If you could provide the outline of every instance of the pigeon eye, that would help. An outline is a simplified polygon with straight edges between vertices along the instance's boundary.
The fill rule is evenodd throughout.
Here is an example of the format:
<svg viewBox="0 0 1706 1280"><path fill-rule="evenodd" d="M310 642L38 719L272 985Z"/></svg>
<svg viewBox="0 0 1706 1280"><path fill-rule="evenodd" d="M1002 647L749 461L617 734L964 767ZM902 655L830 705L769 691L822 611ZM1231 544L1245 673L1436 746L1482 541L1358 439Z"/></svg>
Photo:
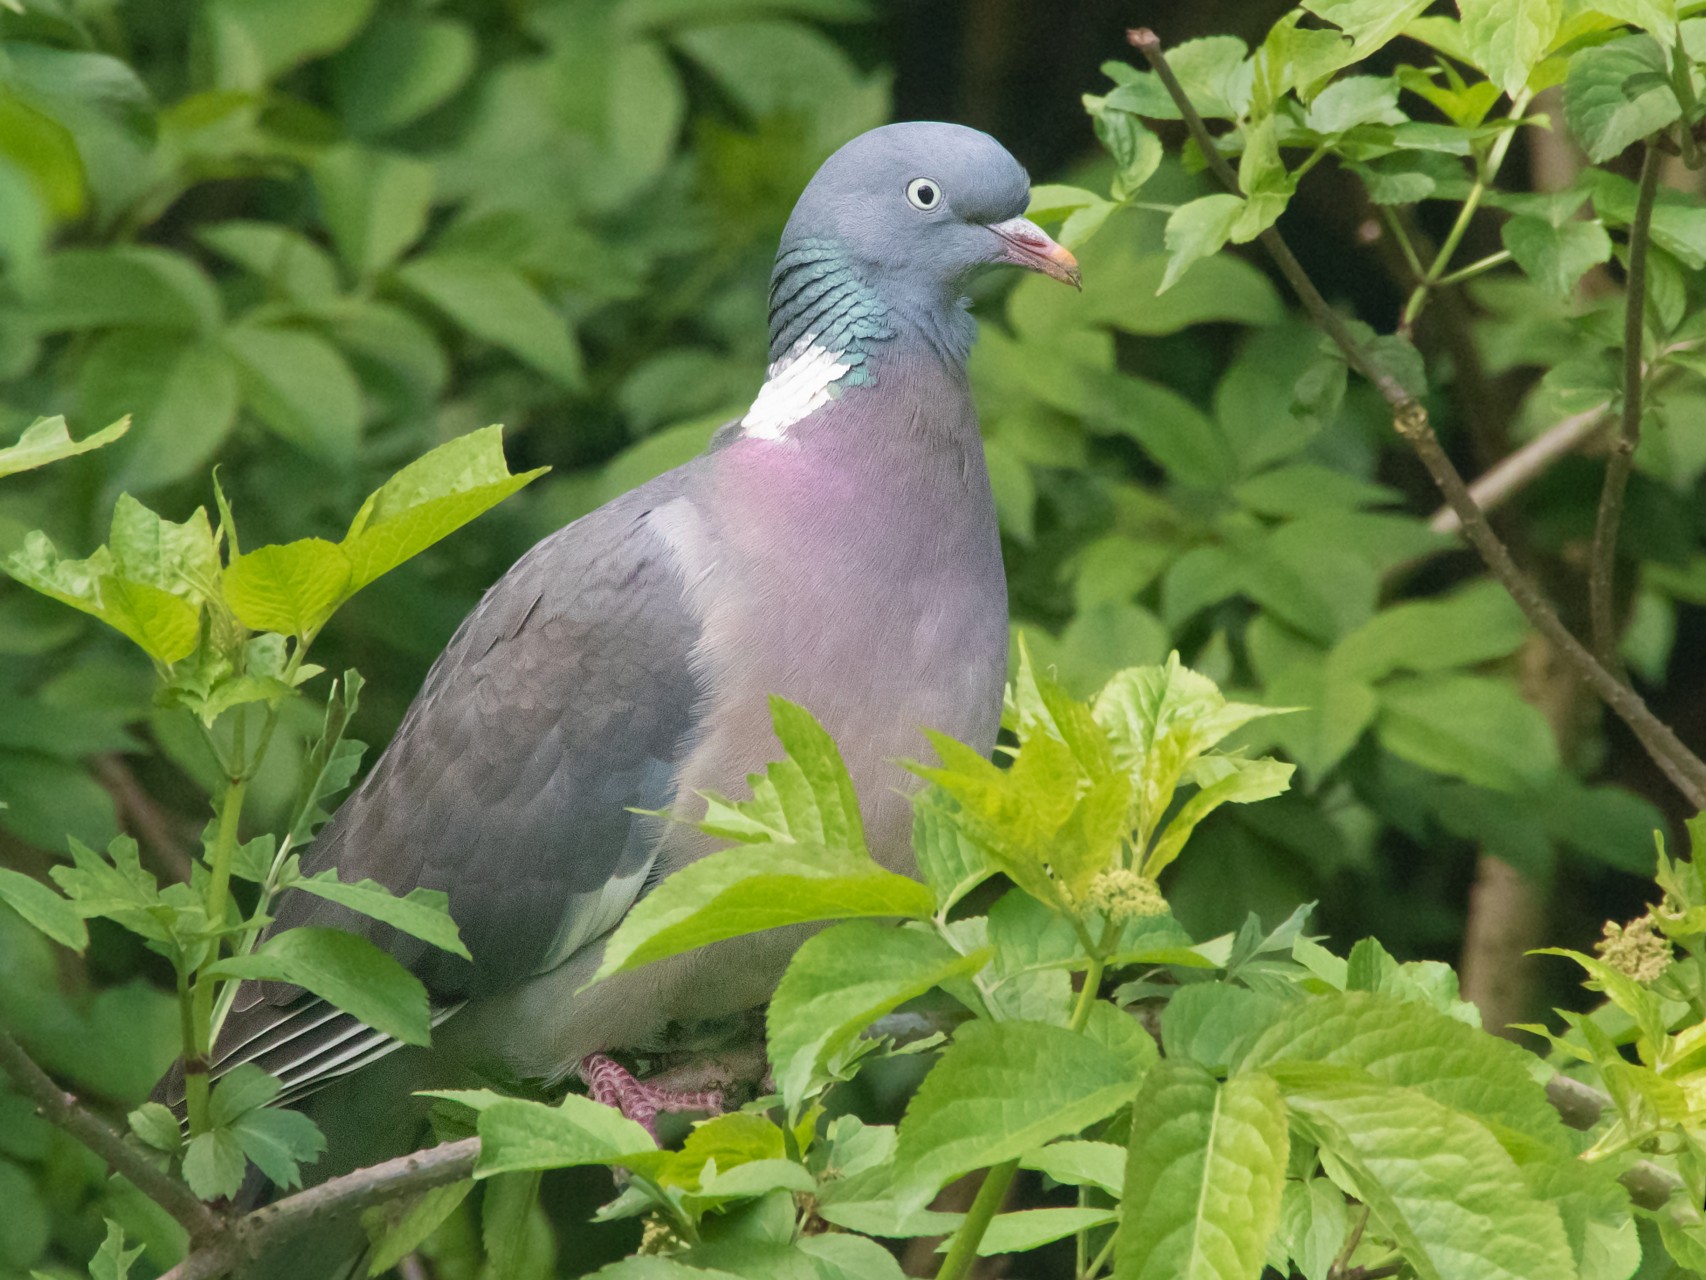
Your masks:
<svg viewBox="0 0 1706 1280"><path fill-rule="evenodd" d="M918 178L909 183L906 189L907 198L914 207L923 211L931 211L939 205L941 198L939 186L935 181L927 178Z"/></svg>

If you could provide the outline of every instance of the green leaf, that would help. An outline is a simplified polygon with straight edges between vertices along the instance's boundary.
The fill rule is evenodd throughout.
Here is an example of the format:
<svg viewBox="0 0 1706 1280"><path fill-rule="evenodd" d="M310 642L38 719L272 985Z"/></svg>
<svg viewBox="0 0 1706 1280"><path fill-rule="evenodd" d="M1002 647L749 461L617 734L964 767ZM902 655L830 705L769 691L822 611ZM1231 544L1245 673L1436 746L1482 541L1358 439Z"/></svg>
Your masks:
<svg viewBox="0 0 1706 1280"><path fill-rule="evenodd" d="M347 595L351 572L350 561L341 547L316 537L285 544L262 547L233 559L223 575L223 595L238 620L251 629L304 637L316 633Z"/></svg>
<svg viewBox="0 0 1706 1280"><path fill-rule="evenodd" d="M224 258L256 275L270 290L305 304L326 304L340 292L336 264L323 248L301 233L287 226L267 222L236 219L203 226L196 232L197 239Z"/></svg>
<svg viewBox="0 0 1706 1280"><path fill-rule="evenodd" d="M1098 137L1115 161L1116 171L1112 194L1119 200L1132 199L1157 169L1164 153L1160 139L1143 126L1134 115L1117 108L1105 108L1093 114L1093 123Z"/></svg>
<svg viewBox="0 0 1706 1280"><path fill-rule="evenodd" d="M1317 74L1324 75L1342 66L1365 60L1400 34L1405 27L1428 7L1431 0L1303 0L1302 8L1340 27L1351 40L1334 58L1325 59L1317 69Z"/></svg>
<svg viewBox="0 0 1706 1280"><path fill-rule="evenodd" d="M23 548L6 560L5 569L12 577L32 589L97 618L120 631L156 660L170 665L194 652L200 636L200 610L165 589L119 576L112 554L104 547L84 561L64 561L44 533L37 531L27 535Z"/></svg>
<svg viewBox="0 0 1706 1280"><path fill-rule="evenodd" d="M182 1168L183 1177L198 1197L208 1200L232 1197L241 1187L246 1167L246 1158L238 1138L228 1129L214 1129L191 1138L184 1156Z"/></svg>
<svg viewBox="0 0 1706 1280"><path fill-rule="evenodd" d="M571 389L583 383L582 355L563 317L520 274L504 266L480 258L440 255L417 258L396 269L396 278L467 331L506 350Z"/></svg>
<svg viewBox="0 0 1706 1280"><path fill-rule="evenodd" d="M1619 154L1631 144L1677 121L1682 110L1668 79L1668 61L1662 48L1649 36L1637 35L1582 49L1572 56L1563 88L1563 112L1566 123L1593 162L1601 163Z"/></svg>
<svg viewBox="0 0 1706 1280"><path fill-rule="evenodd" d="M341 116L356 136L378 135L406 124L443 102L465 82L477 62L478 46L465 24L454 20L403 13L380 14L340 56L334 65L333 92Z"/></svg>
<svg viewBox="0 0 1706 1280"><path fill-rule="evenodd" d="M1523 90L1533 69L1546 54L1561 23L1562 0L1459 0L1461 19L1459 30L1477 65L1509 95L1514 96Z"/></svg>
<svg viewBox="0 0 1706 1280"><path fill-rule="evenodd" d="M340 882L335 867L313 876L290 878L284 883L284 888L305 892L337 903L464 959L472 959L461 939L456 924L449 914L447 894L438 890L417 888L398 896L376 881L365 879L350 883Z"/></svg>
<svg viewBox="0 0 1706 1280"><path fill-rule="evenodd" d="M1318 93L1310 103L1304 117L1306 127L1322 134L1339 134L1364 124L1398 124L1406 118L1397 105L1399 86L1395 78L1361 75L1340 77Z"/></svg>
<svg viewBox="0 0 1706 1280"><path fill-rule="evenodd" d="M87 413L133 414L133 431L112 456L113 484L137 491L154 488L199 472L229 435L237 419L239 392L236 366L215 338L154 329L118 329L93 341L78 373L78 391Z"/></svg>
<svg viewBox="0 0 1706 1280"><path fill-rule="evenodd" d="M1336 645L1329 660L1337 677L1373 682L1398 671L1435 672L1492 661L1515 653L1528 633L1523 614L1500 585L1483 579L1444 598L1403 602L1383 610Z"/></svg>
<svg viewBox="0 0 1706 1280"><path fill-rule="evenodd" d="M426 1191L399 1211L397 1204L376 1206L362 1213L362 1221L372 1247L367 1276L383 1276L426 1241L462 1203L474 1185L470 1178Z"/></svg>
<svg viewBox="0 0 1706 1280"><path fill-rule="evenodd" d="M1197 261L1217 253L1227 242L1244 211L1245 203L1240 197L1227 193L1217 193L1192 200L1180 206L1169 216L1163 239L1169 255L1166 269L1155 292L1164 293Z"/></svg>
<svg viewBox="0 0 1706 1280"><path fill-rule="evenodd" d="M773 695L768 702L773 728L785 754L767 766L764 774L749 776L752 800L733 802L709 795L707 814L698 825L711 834L748 843L794 843L824 847L853 859L868 858L858 801L850 775L832 738L806 709Z"/></svg>
<svg viewBox="0 0 1706 1280"><path fill-rule="evenodd" d="M1215 809L1226 803L1250 803L1279 795L1288 789L1295 765L1268 758L1245 760L1223 755L1201 763L1195 771L1200 786L1171 819L1149 853L1143 870L1153 879L1177 858L1196 827Z"/></svg>
<svg viewBox="0 0 1706 1280"><path fill-rule="evenodd" d="M371 1027L408 1044L424 1045L430 1042L430 1022L426 989L394 959L363 937L334 928L293 928L273 936L252 955L226 958L207 970L215 976L287 982L316 994Z"/></svg>
<svg viewBox="0 0 1706 1280"><path fill-rule="evenodd" d="M1196 1064L1168 1061L1152 1069L1136 1102L1114 1275L1117 1280L1256 1280L1264 1270L1268 1238L1277 1226L1289 1152L1286 1116L1276 1084L1264 1075L1237 1075L1222 1085Z"/></svg>
<svg viewBox="0 0 1706 1280"><path fill-rule="evenodd" d="M1287 1182L1282 1202L1280 1236L1291 1259L1306 1280L1330 1280L1330 1272L1351 1231L1351 1215L1343 1193L1325 1177L1310 1177L1304 1181Z"/></svg>
<svg viewBox="0 0 1706 1280"><path fill-rule="evenodd" d="M853 1043L867 1026L905 1001L925 993L947 979L977 971L988 958L987 950L962 957L933 933L883 926L867 920L838 925L808 939L795 955L776 990L767 1012L769 1054L776 1086L791 1109L796 1109L811 1089L825 1078L824 1068L831 1058Z"/></svg>
<svg viewBox="0 0 1706 1280"><path fill-rule="evenodd" d="M914 799L913 846L920 873L936 895L938 912L945 914L968 893L996 873L996 868L977 845L964 832L955 819L951 801L940 790L925 790Z"/></svg>
<svg viewBox="0 0 1706 1280"><path fill-rule="evenodd" d="M351 564L350 594L447 536L546 472L544 467L512 476L503 457L501 426L492 426L468 433L437 447L401 470L365 500L340 545Z"/></svg>
<svg viewBox="0 0 1706 1280"><path fill-rule="evenodd" d="M106 1237L89 1264L89 1280L128 1280L131 1266L143 1252L143 1244L128 1250L124 1248L124 1230L111 1220L106 1220Z"/></svg>
<svg viewBox="0 0 1706 1280"><path fill-rule="evenodd" d="M975 1021L964 1026L912 1098L899 1131L894 1168L919 1208L939 1187L961 1173L1019 1157L1054 1138L1074 1134L1129 1102L1156 1056L1153 1041L1140 1033L1123 1051L1062 1027L1037 1023Z"/></svg>
<svg viewBox="0 0 1706 1280"><path fill-rule="evenodd" d="M1287 1106L1303 1131L1354 1177L1357 1196L1369 1207L1380 1234L1392 1237L1421 1280L1450 1280L1465 1275L1496 1276L1510 1280L1555 1280L1575 1276L1575 1267L1557 1205L1534 1198L1514 1160L1482 1125L1415 1092L1349 1078L1332 1080L1304 1068L1293 1078L1279 1072Z"/></svg>
<svg viewBox="0 0 1706 1280"><path fill-rule="evenodd" d="M1588 270L1610 259L1612 251L1610 238L1600 223L1569 220L1556 225L1547 218L1526 214L1513 217L1501 227L1501 238L1520 267L1539 285L1555 296L1567 300L1573 295L1575 285Z"/></svg>
<svg viewBox="0 0 1706 1280"><path fill-rule="evenodd" d="M1496 790L1516 791L1545 780L1558 766L1557 740L1544 716L1505 681L1470 675L1442 674L1394 679L1380 688L1381 707L1377 727L1382 744L1394 754L1420 766Z"/></svg>
<svg viewBox="0 0 1706 1280"><path fill-rule="evenodd" d="M361 28L374 6L374 0L210 0L206 14L207 34L221 85L256 90L274 77L307 60L340 48Z"/></svg>
<svg viewBox="0 0 1706 1280"><path fill-rule="evenodd" d="M38 467L99 448L124 435L129 430L131 419L126 416L79 441L72 441L64 417L56 416L49 418L38 418L27 428L13 445L0 449L0 478Z"/></svg>
<svg viewBox="0 0 1706 1280"><path fill-rule="evenodd" d="M610 939L594 981L720 940L792 924L863 917L931 918L935 907L934 895L917 881L883 870L871 861L801 845L749 845L709 855L674 872L634 905Z"/></svg>
<svg viewBox="0 0 1706 1280"><path fill-rule="evenodd" d="M0 866L0 902L16 911L24 920L61 945L81 953L88 945L87 929L75 906L46 885L21 872Z"/></svg>
<svg viewBox="0 0 1706 1280"><path fill-rule="evenodd" d="M183 1146L184 1140L178 1120L163 1103L148 1101L129 1113L127 1118L131 1129L141 1141L154 1149L175 1154Z"/></svg>
<svg viewBox="0 0 1706 1280"><path fill-rule="evenodd" d="M26 314L31 324L46 332L128 326L210 332L221 325L223 308L213 282L186 256L157 247L122 246L100 249L67 248L47 258L45 281Z"/></svg>
<svg viewBox="0 0 1706 1280"><path fill-rule="evenodd" d="M1063 1207L1024 1210L997 1214L991 1219L977 1250L979 1256L1026 1252L1076 1233L1112 1224L1118 1216L1114 1209ZM945 1252L951 1246L945 1240L937 1252Z"/></svg>
<svg viewBox="0 0 1706 1280"><path fill-rule="evenodd" d="M141 866L138 846L132 837L120 836L113 839L104 858L73 837L67 840L73 866L53 865L48 872L73 903L81 917L98 916L110 918L143 937L158 942L170 941L177 912L163 901L155 878Z"/></svg>
<svg viewBox="0 0 1706 1280"><path fill-rule="evenodd" d="M1041 1172L1057 1182L1067 1185L1096 1187L1117 1198L1122 1194L1126 1161L1126 1150L1110 1142L1070 1140L1052 1143L1029 1153L1021 1159L1021 1167Z"/></svg>
<svg viewBox="0 0 1706 1280"><path fill-rule="evenodd" d="M1511 1042L1491 1035L1423 1004L1371 993L1352 991L1314 998L1294 1005L1249 1043L1235 1070L1274 1070L1279 1064L1306 1062L1356 1068L1382 1084L1412 1089L1444 1107L1516 1133L1557 1154L1568 1155L1568 1137L1531 1071L1533 1058Z"/></svg>
<svg viewBox="0 0 1706 1280"><path fill-rule="evenodd" d="M555 1106L519 1099L498 1098L480 1111L481 1150L475 1176L480 1178L521 1170L542 1170L592 1164L625 1165L629 1156L656 1151L656 1143L644 1128L615 1109L572 1093Z"/></svg>
<svg viewBox="0 0 1706 1280"><path fill-rule="evenodd" d="M430 164L400 155L341 145L322 152L313 167L314 180L325 221L341 258L356 277L364 278L392 263L421 236L425 228L434 187L434 170Z"/></svg>
<svg viewBox="0 0 1706 1280"><path fill-rule="evenodd" d="M325 339L307 330L247 321L224 330L220 342L237 365L244 402L271 431L329 465L347 471L353 467L362 419L361 387L343 357Z"/></svg>

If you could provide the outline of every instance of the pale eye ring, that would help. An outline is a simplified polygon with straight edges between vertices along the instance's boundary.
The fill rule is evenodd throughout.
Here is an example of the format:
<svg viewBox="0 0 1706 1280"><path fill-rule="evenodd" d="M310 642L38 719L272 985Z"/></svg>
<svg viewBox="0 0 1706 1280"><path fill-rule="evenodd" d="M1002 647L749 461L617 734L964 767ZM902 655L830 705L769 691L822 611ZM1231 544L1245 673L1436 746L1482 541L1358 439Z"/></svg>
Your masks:
<svg viewBox="0 0 1706 1280"><path fill-rule="evenodd" d="M909 201L915 208L927 212L932 211L938 207L942 199L940 185L932 179L922 177L911 180L906 189L906 194Z"/></svg>

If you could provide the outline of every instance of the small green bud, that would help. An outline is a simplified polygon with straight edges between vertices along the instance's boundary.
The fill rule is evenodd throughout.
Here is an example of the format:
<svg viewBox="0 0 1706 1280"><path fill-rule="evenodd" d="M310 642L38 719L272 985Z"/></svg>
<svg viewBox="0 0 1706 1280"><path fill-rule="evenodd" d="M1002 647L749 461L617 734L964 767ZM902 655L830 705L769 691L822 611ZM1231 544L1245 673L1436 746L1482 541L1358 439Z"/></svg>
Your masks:
<svg viewBox="0 0 1706 1280"><path fill-rule="evenodd" d="M1623 926L1608 921L1604 927L1602 940L1595 944L1595 949L1606 964L1638 982L1651 983L1663 974L1672 962L1673 954L1670 942L1659 934L1654 914L1650 911Z"/></svg>
<svg viewBox="0 0 1706 1280"><path fill-rule="evenodd" d="M1091 882L1084 896L1084 905L1101 913L1112 921L1121 922L1134 918L1167 914L1168 906L1155 881L1129 869L1118 869L1100 873Z"/></svg>

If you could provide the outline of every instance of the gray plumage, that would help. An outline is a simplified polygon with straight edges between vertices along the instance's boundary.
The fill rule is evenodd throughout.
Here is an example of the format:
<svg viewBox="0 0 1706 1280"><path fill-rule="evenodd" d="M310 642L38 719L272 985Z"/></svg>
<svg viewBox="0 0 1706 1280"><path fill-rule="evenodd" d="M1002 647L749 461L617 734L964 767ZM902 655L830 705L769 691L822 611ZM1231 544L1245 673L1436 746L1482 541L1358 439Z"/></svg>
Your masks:
<svg viewBox="0 0 1706 1280"><path fill-rule="evenodd" d="M1021 217L1029 192L1024 170L988 136L948 124L908 124L863 134L827 161L801 198L783 236L771 289L771 373L747 417L723 429L706 453L544 539L489 591L437 661L392 743L303 857L308 872L335 865L344 879L443 889L475 962L462 962L316 897L287 894L274 927L332 923L371 936L424 980L444 1020L435 1053L554 1083L593 1051L654 1048L681 1026L750 1008L767 998L802 933L794 929L733 941L629 973L577 994L597 965L604 938L650 884L716 845L689 826L632 814L634 808L701 813L700 790L742 795L746 776L777 756L766 696L776 692L810 708L840 744L858 788L874 856L909 872L910 778L893 761L927 754L924 725L989 751L998 727L1007 644L1006 598L994 509L963 363L974 333L960 294L966 275L982 264L1009 261L1077 282L1072 259ZM245 985L220 1039L216 1070L250 1059L282 1076L293 1098L388 1051L385 1039L291 988Z"/></svg>

